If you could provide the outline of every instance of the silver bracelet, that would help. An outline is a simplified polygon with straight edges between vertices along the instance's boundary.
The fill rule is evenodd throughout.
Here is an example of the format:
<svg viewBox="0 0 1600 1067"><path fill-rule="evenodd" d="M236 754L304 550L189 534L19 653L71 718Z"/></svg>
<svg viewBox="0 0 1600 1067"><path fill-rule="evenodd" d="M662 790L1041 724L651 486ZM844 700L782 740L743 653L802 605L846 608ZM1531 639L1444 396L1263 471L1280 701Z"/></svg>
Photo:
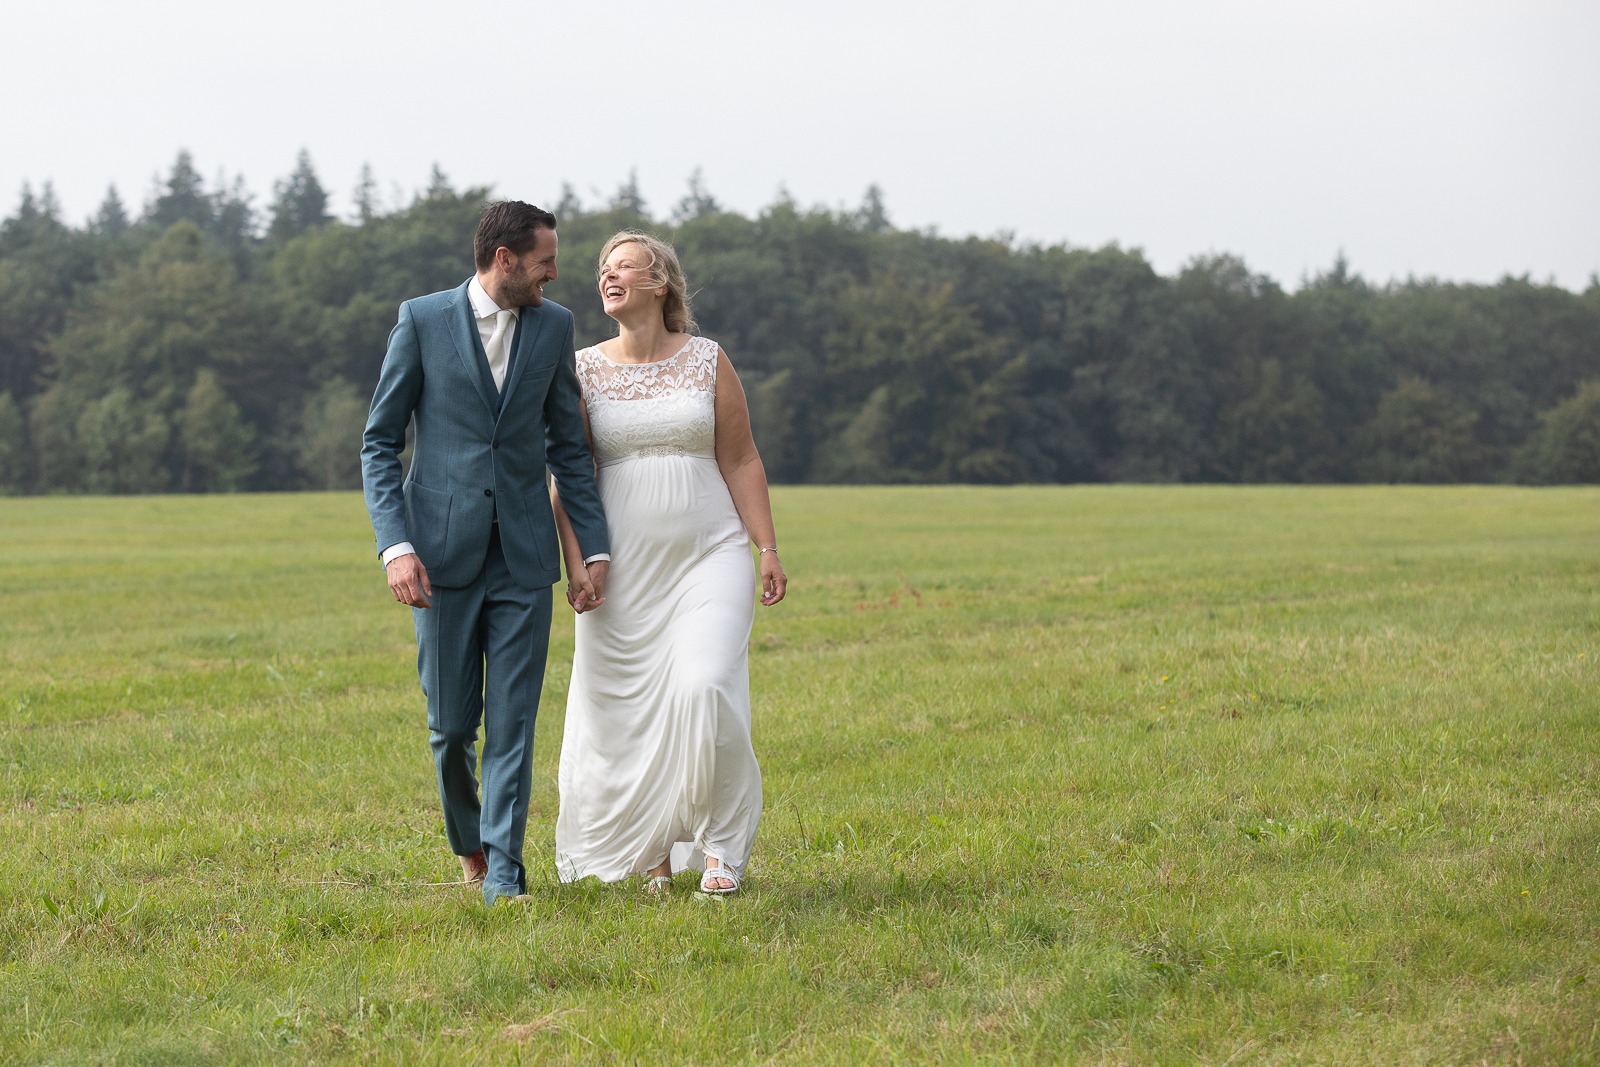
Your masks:
<svg viewBox="0 0 1600 1067"><path fill-rule="evenodd" d="M776 547L763 547L759 549L758 555L770 552L776 554L778 550Z"/></svg>

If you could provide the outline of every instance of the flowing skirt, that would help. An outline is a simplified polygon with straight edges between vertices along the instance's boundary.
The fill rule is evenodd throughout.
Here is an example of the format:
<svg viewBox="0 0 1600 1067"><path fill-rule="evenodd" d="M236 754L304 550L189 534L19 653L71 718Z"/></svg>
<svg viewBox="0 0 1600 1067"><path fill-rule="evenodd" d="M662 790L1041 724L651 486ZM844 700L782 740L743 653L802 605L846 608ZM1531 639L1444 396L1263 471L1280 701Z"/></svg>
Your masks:
<svg viewBox="0 0 1600 1067"><path fill-rule="evenodd" d="M602 467L599 482L611 534L612 555L604 606L576 618L576 648L558 776L560 803L556 829L557 871L564 882L592 875L609 882L649 870L671 856L674 870L704 867L707 854L742 874L753 846L762 806L760 773L751 744L748 655L756 582L747 536L714 459L703 455L635 455Z"/></svg>

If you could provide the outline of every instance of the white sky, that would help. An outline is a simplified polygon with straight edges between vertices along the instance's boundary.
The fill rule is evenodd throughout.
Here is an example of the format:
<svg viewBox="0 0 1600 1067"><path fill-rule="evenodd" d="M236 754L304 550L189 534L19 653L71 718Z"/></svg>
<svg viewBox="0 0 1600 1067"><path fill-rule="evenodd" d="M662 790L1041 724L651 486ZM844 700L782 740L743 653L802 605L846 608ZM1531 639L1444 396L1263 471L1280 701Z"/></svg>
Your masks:
<svg viewBox="0 0 1600 1067"><path fill-rule="evenodd" d="M182 0L6 4L0 84L0 217L13 215L23 182L52 182L69 222L82 223L114 184L133 213L184 147L207 179L242 177L262 208L304 147L342 214L365 161L389 199L409 200L438 162L456 188L490 183L497 194L552 204L565 180L588 205L608 197L633 169L655 215L664 216L699 166L709 191L730 208L754 215L784 188L802 205L856 206L869 183L881 185L893 223L954 236L1012 231L1021 241L1138 247L1166 274L1199 253L1232 252L1291 289L1345 252L1353 268L1375 282L1412 275L1491 283L1509 272L1580 289L1600 267L1600 9L1598 0L1064 0L860 0L541 3L297 0L251 5Z"/></svg>

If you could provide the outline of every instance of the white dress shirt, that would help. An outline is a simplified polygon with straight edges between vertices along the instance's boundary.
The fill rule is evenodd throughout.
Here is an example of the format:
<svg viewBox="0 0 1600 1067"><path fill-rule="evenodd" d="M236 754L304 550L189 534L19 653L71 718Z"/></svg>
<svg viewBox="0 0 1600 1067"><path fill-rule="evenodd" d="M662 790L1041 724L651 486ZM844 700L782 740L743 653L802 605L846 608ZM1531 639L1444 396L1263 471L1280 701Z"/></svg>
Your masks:
<svg viewBox="0 0 1600 1067"><path fill-rule="evenodd" d="M501 309L482 286L476 274L468 283L468 297L473 310L481 341L486 351L495 327L497 314L502 310L509 310L513 317L513 322L519 321L521 308ZM507 338L507 345L509 361L510 338Z"/></svg>

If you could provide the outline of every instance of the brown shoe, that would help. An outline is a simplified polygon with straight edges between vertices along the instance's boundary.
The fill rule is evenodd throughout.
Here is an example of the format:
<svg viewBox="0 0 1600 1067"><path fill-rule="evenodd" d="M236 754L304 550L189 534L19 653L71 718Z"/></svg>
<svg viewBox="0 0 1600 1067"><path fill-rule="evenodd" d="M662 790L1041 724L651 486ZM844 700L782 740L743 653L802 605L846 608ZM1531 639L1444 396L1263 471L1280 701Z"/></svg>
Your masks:
<svg viewBox="0 0 1600 1067"><path fill-rule="evenodd" d="M463 883L470 885L483 883L487 873L487 864L484 850L481 848L472 854L459 857L463 872Z"/></svg>

